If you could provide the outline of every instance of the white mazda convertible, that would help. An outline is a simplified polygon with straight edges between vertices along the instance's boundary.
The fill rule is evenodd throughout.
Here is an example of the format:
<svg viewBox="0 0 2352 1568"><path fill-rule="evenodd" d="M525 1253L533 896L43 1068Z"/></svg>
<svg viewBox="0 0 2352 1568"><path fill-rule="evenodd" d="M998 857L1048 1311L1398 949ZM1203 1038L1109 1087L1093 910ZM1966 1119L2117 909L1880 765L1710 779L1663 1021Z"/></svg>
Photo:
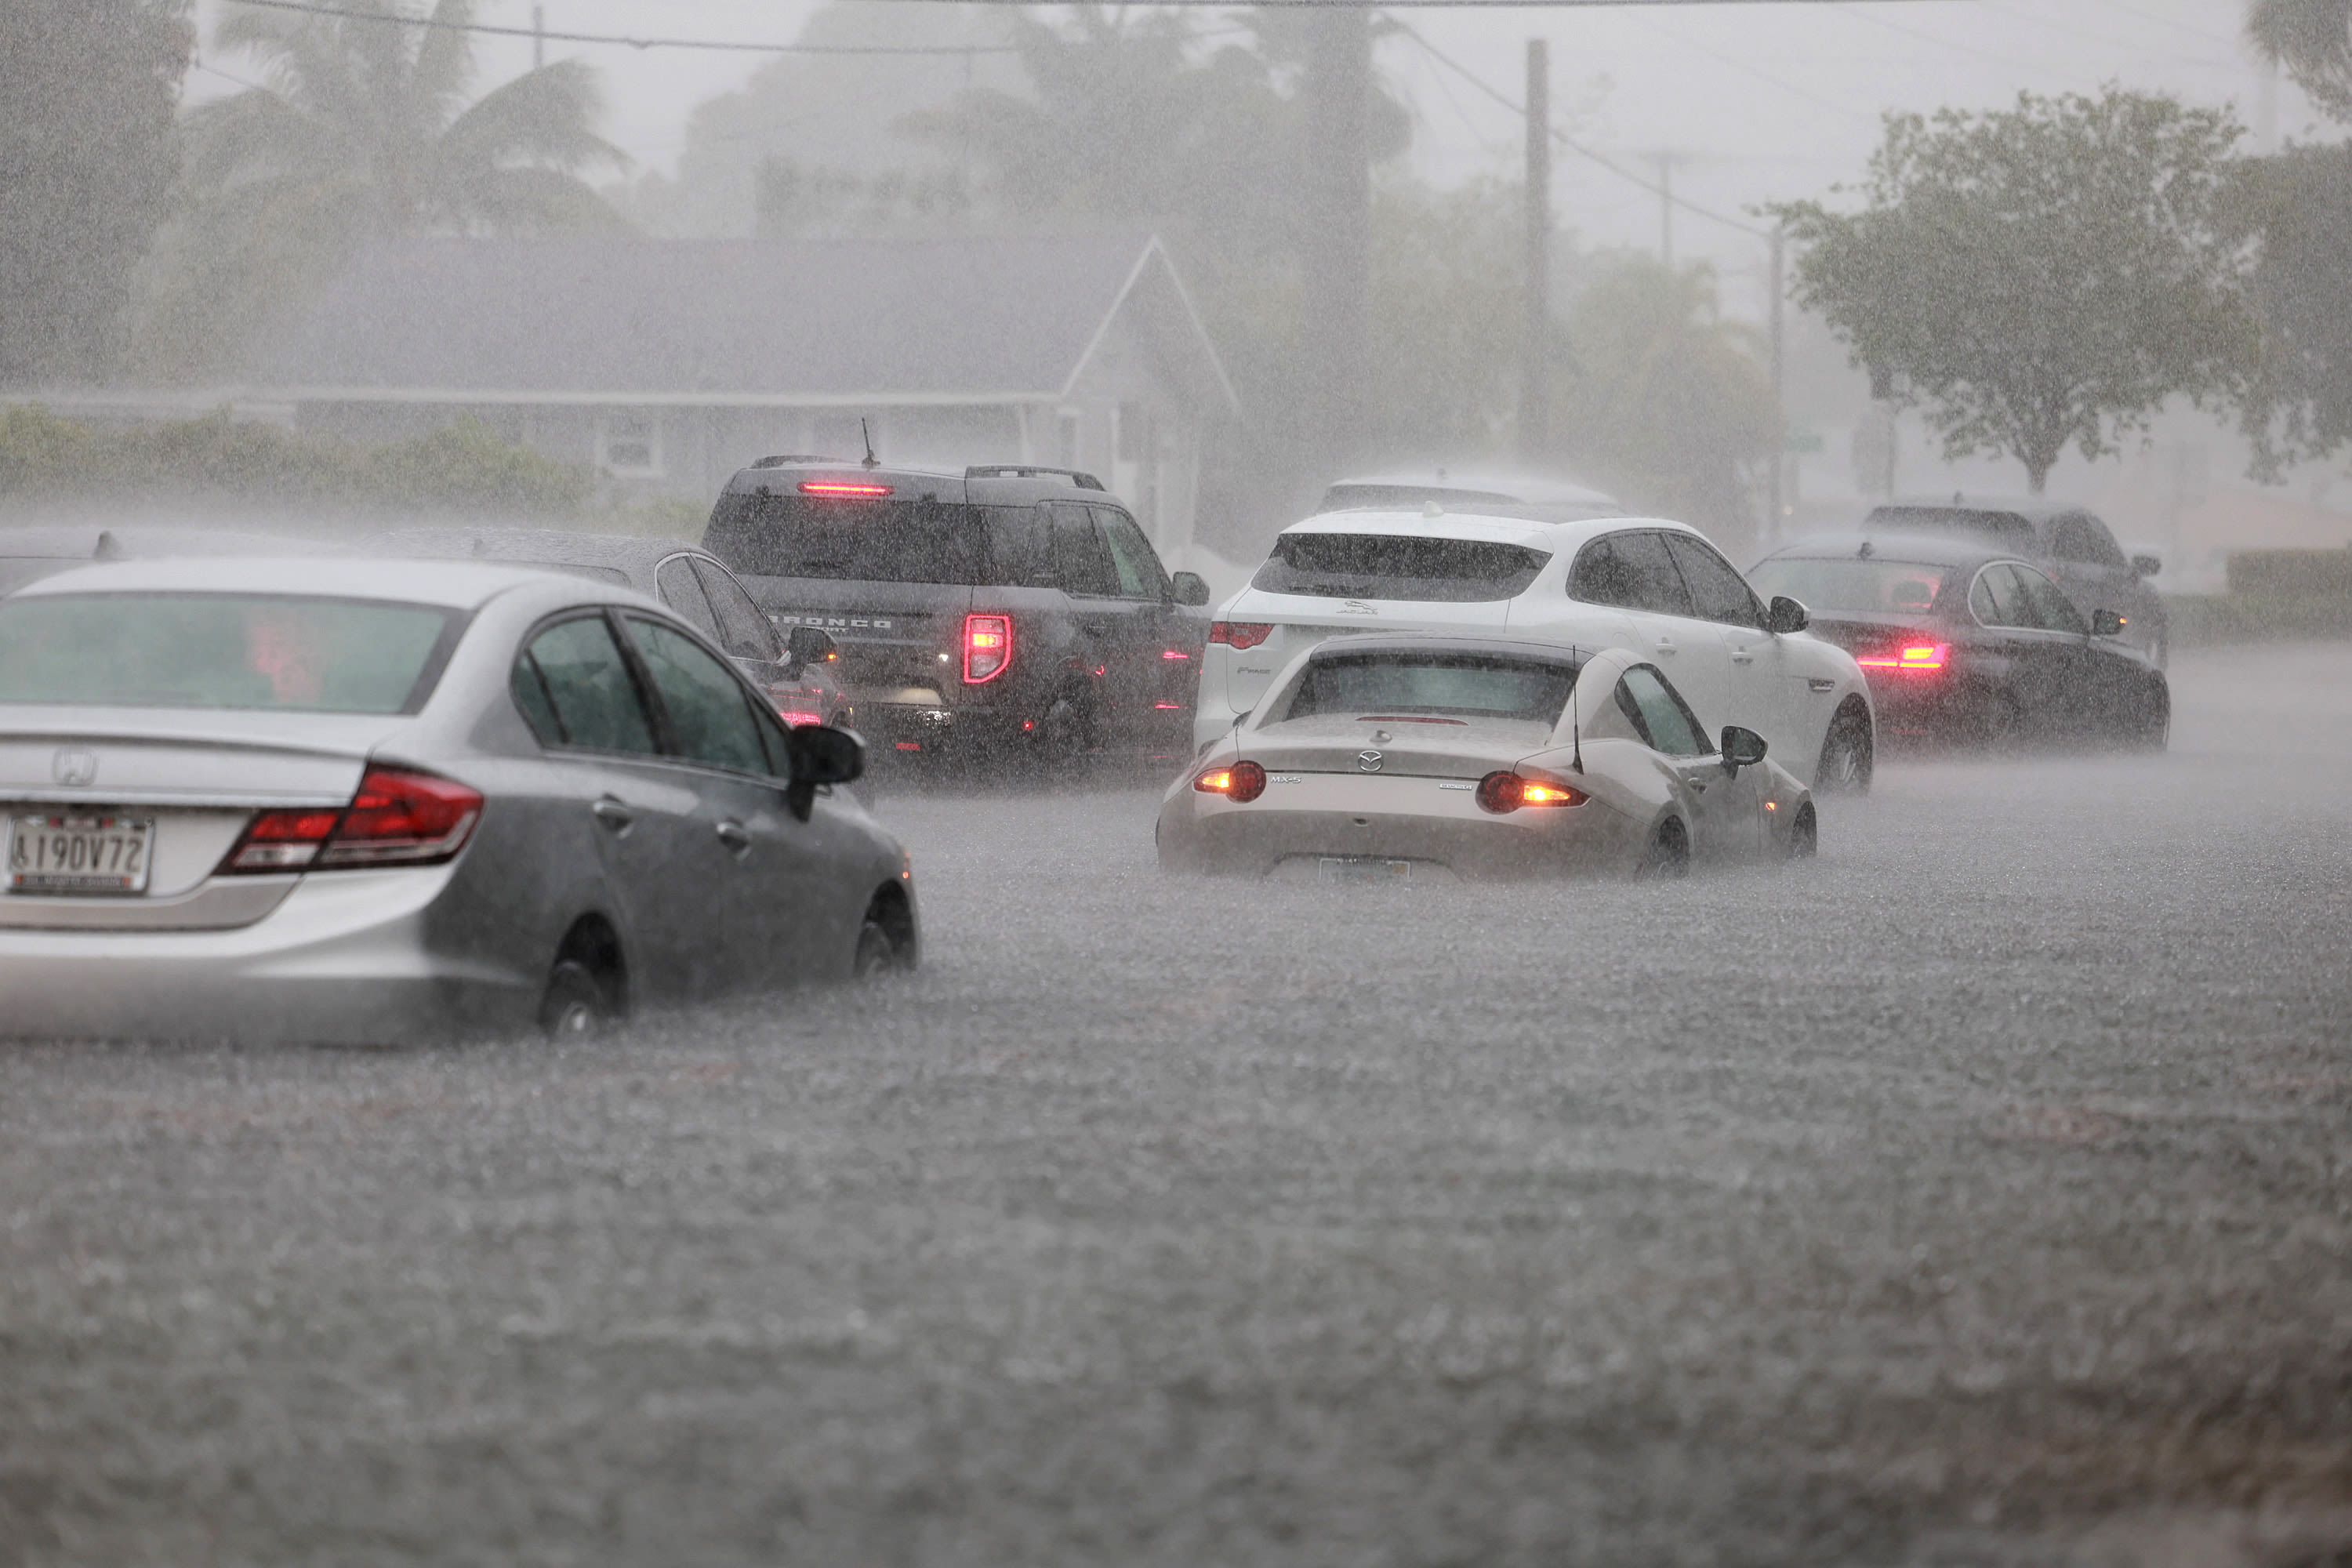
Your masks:
<svg viewBox="0 0 2352 1568"><path fill-rule="evenodd" d="M1157 826L1159 858L1165 870L1382 881L1530 877L1575 872L1675 878L1697 862L1809 858L1817 847L1817 816L1810 790L1766 753L1766 740L1737 724L1712 739L1657 666L1631 652L1463 637L1359 636L1327 639L1288 660L1253 712L1200 756L1166 795Z"/></svg>

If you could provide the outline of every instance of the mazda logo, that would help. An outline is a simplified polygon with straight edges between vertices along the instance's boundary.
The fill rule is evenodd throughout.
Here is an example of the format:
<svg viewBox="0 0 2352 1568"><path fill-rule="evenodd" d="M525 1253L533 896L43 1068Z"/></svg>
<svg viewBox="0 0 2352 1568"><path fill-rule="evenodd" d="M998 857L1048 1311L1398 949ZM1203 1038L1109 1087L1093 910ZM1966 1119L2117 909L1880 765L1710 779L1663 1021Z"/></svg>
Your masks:
<svg viewBox="0 0 2352 1568"><path fill-rule="evenodd" d="M1369 773L1381 772L1384 764L1384 755L1381 751L1369 749L1358 752L1357 764L1360 772Z"/></svg>
<svg viewBox="0 0 2352 1568"><path fill-rule="evenodd" d="M81 787L89 785L95 781L99 766L97 755L87 748L65 747L55 752L52 763L52 777L58 785L68 787Z"/></svg>

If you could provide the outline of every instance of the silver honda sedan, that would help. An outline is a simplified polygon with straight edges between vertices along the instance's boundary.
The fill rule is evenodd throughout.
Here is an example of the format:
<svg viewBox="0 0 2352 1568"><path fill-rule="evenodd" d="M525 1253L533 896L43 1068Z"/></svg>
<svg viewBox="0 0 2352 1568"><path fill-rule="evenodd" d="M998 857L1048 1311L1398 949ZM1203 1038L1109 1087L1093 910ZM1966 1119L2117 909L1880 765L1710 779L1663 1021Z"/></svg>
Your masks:
<svg viewBox="0 0 2352 1568"><path fill-rule="evenodd" d="M650 598L578 577L487 564L312 558L135 561L63 573L0 601L0 1030L16 1037L281 1037L369 1043L532 1027L575 1033L632 1010L914 964L919 943L910 867L905 850L843 788L863 767L863 742L839 729L787 729L719 649Z"/></svg>

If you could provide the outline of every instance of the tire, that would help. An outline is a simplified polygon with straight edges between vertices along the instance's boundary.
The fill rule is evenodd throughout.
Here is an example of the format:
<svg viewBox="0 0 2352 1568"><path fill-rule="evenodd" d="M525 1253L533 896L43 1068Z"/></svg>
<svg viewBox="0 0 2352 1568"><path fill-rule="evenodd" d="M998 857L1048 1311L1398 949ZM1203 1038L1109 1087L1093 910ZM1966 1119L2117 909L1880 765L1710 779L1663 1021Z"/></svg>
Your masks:
<svg viewBox="0 0 2352 1568"><path fill-rule="evenodd" d="M1874 734L1866 710L1851 703L1835 715L1826 733L1812 787L1816 794L1862 795L1869 794L1874 769Z"/></svg>
<svg viewBox="0 0 2352 1568"><path fill-rule="evenodd" d="M1968 739L1976 747L1990 752L2004 752L2018 748L2022 740L2023 714L2014 699L2000 691L1987 691L1970 720Z"/></svg>
<svg viewBox="0 0 2352 1568"><path fill-rule="evenodd" d="M2168 688L2159 687L2151 692L2148 701L2129 738L2132 750L2148 753L2161 753L2168 749L2171 713Z"/></svg>
<svg viewBox="0 0 2352 1568"><path fill-rule="evenodd" d="M554 965L539 1011L540 1027L551 1040L564 1041L589 1038L604 1032L614 1019L615 1010L607 986L590 968L575 960L562 960Z"/></svg>
<svg viewBox="0 0 2352 1568"><path fill-rule="evenodd" d="M853 961L853 977L860 980L911 972L915 966L908 936L910 931L903 906L893 909L878 898L866 912L860 930Z"/></svg>
<svg viewBox="0 0 2352 1568"><path fill-rule="evenodd" d="M1679 880L1689 875L1690 857L1687 831L1678 817L1667 817L1654 829L1636 873L1637 881Z"/></svg>
<svg viewBox="0 0 2352 1568"><path fill-rule="evenodd" d="M1791 861L1812 859L1818 852L1818 826L1816 810L1809 801L1801 806L1791 823L1784 850L1785 857Z"/></svg>
<svg viewBox="0 0 2352 1568"><path fill-rule="evenodd" d="M1067 692L1055 697L1041 717L1038 724L1037 756L1043 764L1056 774L1067 774L1082 768L1092 747L1092 724L1080 699Z"/></svg>

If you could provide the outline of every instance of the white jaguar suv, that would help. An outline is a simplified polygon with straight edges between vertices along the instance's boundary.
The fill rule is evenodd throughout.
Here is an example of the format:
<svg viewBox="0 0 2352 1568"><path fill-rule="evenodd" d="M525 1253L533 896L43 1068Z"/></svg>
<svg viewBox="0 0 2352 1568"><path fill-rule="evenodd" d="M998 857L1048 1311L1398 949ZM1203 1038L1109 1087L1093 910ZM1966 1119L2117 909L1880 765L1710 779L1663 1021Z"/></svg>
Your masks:
<svg viewBox="0 0 2352 1568"><path fill-rule="evenodd" d="M1249 585L1219 610L1203 655L1194 737L1196 747L1213 742L1255 706L1276 671L1302 648L1336 634L1371 631L1502 632L1565 645L1636 652L1667 672L1711 733L1730 723L1757 731L1799 779L1822 792L1867 790L1874 761L1874 715L1865 678L1849 652L1805 634L1805 607L1788 598L1764 605L1737 569L1696 529L1669 520L1613 516L1559 522L1443 510L1433 503L1418 510L1374 509L1323 512L1284 530Z"/></svg>

